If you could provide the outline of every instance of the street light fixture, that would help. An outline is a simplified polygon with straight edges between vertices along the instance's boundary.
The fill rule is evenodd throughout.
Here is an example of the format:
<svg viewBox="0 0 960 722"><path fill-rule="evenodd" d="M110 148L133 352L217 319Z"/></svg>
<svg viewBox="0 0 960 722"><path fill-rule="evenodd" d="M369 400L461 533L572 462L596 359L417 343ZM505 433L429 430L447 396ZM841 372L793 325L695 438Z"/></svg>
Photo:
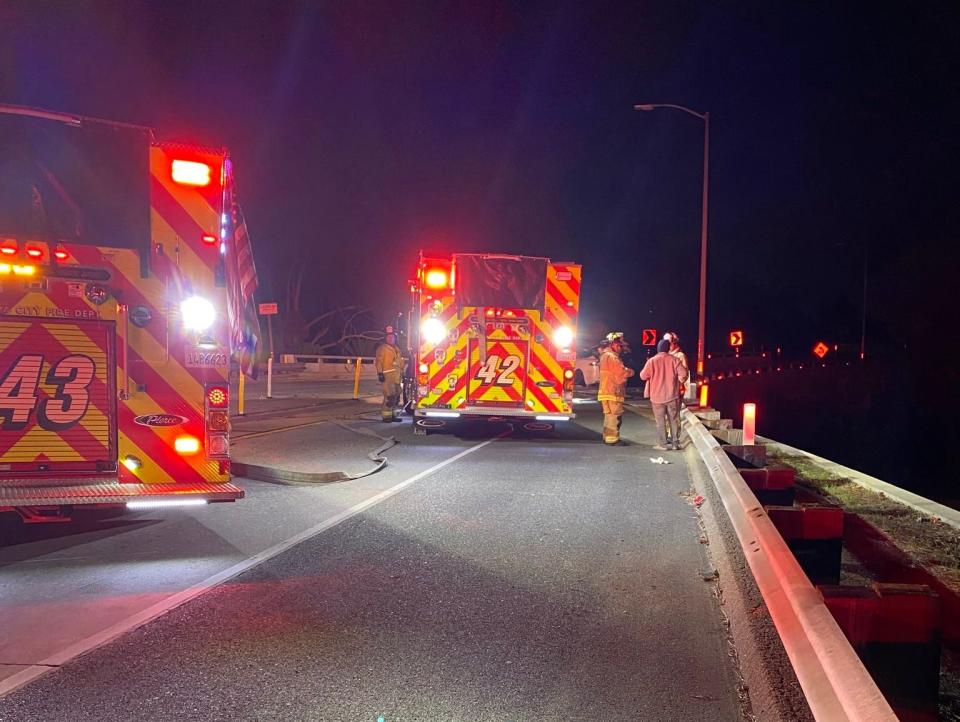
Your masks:
<svg viewBox="0 0 960 722"><path fill-rule="evenodd" d="M652 111L659 108L664 108L682 111L699 119L704 122L704 146L701 235L700 282L697 357L696 373L702 376L704 367L705 321L706 287L707 271L707 256L708 196L709 156L709 112L700 113L684 106L673 104L635 104L634 109L638 111Z"/></svg>

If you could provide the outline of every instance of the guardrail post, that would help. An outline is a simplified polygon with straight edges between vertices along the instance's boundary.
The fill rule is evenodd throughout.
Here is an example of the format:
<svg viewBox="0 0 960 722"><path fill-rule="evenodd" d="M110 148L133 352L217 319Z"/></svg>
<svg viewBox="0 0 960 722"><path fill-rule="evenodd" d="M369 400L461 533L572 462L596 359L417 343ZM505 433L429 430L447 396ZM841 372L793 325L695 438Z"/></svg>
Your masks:
<svg viewBox="0 0 960 722"><path fill-rule="evenodd" d="M768 505L791 506L794 502L795 496L795 471L790 468L743 468L739 469L739 473L761 504Z"/></svg>
<svg viewBox="0 0 960 722"><path fill-rule="evenodd" d="M912 722L935 722L938 718L938 701L941 643L941 609L939 597L925 585L875 583L872 588L827 585L818 588L826 605L901 720Z"/></svg>
<svg viewBox="0 0 960 722"><path fill-rule="evenodd" d="M272 355L268 356L267 369L267 389L266 396L268 399L272 398L272 381L273 359Z"/></svg>
<svg viewBox="0 0 960 722"><path fill-rule="evenodd" d="M238 416L245 416L245 374L241 368L239 375L238 384Z"/></svg>
<svg viewBox="0 0 960 722"><path fill-rule="evenodd" d="M844 520L844 512L840 507L819 505L802 505L798 506L765 506L767 513L796 559L813 584L838 584L840 578Z"/></svg>
<svg viewBox="0 0 960 722"><path fill-rule="evenodd" d="M358 401L359 397L359 386L361 371L362 357L357 357L355 362L356 366L355 370L354 379L353 399Z"/></svg>

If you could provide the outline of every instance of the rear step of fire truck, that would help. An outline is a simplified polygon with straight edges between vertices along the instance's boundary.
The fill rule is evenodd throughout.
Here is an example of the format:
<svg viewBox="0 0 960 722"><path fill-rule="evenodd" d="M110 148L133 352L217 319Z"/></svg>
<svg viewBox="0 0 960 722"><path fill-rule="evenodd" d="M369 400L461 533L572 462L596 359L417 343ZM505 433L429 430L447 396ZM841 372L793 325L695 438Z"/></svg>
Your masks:
<svg viewBox="0 0 960 722"><path fill-rule="evenodd" d="M30 480L30 486L19 485L9 486L13 482L26 480L4 480L5 485L0 487L0 510L16 511L26 523L70 521L68 509L77 506L125 506L131 509L201 505L208 503L230 502L243 498L244 490L230 483L196 483L145 484L119 483L113 477L89 478L86 484L71 484L53 483L41 485L35 480Z"/></svg>

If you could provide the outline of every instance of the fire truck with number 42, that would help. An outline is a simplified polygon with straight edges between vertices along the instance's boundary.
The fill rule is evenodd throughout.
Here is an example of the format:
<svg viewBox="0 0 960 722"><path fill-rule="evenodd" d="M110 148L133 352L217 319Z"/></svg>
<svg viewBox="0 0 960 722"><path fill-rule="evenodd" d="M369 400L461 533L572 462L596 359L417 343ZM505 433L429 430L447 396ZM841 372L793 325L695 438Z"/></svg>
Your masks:
<svg viewBox="0 0 960 722"><path fill-rule="evenodd" d="M453 418L496 417L522 421L527 428L545 429L574 417L573 399L576 333L580 298L581 266L574 263L558 263L545 258L512 255L459 253L446 257L420 255L416 279L411 285L413 300L411 329L414 357L412 406L418 435L445 426Z"/></svg>
<svg viewBox="0 0 960 722"><path fill-rule="evenodd" d="M233 185L231 162L225 150L159 142L148 128L14 106L0 106L0 511L17 511L26 522L66 520L74 508L86 505L137 506L201 504L242 498L243 491L230 483L228 287L234 264Z"/></svg>

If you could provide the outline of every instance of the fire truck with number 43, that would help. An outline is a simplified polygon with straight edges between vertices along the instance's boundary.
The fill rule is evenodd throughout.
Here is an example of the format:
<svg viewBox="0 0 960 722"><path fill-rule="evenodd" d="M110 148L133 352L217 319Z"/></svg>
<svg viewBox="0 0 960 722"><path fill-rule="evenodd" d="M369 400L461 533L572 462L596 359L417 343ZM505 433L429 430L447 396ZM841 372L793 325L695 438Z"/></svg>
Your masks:
<svg viewBox="0 0 960 722"><path fill-rule="evenodd" d="M444 427L451 418L496 417L521 421L530 429L545 429L574 417L573 400L576 332L580 298L581 266L573 263L558 263L545 258L512 255L459 253L448 257L420 256L416 280L410 284L413 298L412 346L414 351L413 408L417 434Z"/></svg>
<svg viewBox="0 0 960 722"><path fill-rule="evenodd" d="M244 492L230 483L228 286L236 268L232 164L225 150L159 142L149 128L13 106L0 106L0 511L15 511L28 522L64 520L80 505L103 505L135 507L233 501Z"/></svg>

